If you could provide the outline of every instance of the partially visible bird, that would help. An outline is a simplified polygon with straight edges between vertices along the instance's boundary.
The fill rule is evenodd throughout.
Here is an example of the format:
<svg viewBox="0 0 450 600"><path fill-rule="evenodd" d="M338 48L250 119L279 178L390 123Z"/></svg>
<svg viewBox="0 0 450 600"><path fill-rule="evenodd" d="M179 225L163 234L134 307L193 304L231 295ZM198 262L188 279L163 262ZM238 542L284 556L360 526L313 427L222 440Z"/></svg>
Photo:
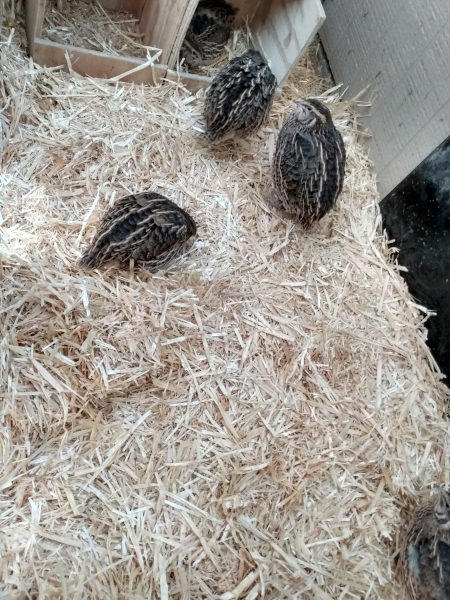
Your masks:
<svg viewBox="0 0 450 600"><path fill-rule="evenodd" d="M221 55L230 36L233 22L238 11L224 0L200 0L189 26L187 34L180 51L180 57L185 59L186 64L191 67L205 65L211 62L216 58ZM198 47L201 51L201 60L198 59ZM192 48L195 48L195 52L192 52Z"/></svg>
<svg viewBox="0 0 450 600"><path fill-rule="evenodd" d="M206 124L205 137L212 142L234 135L241 137L248 135L260 128L267 120L273 100L277 83L276 78L260 53L256 50L250 49L240 56L233 59L215 76L210 87L207 92L204 108L204 116Z"/></svg>
<svg viewBox="0 0 450 600"><path fill-rule="evenodd" d="M183 252L189 239L196 234L196 224L189 214L174 203L158 193L146 192L120 198L105 214L91 245L80 261L81 265L91 268L96 268L111 260L117 259L122 263L127 263L131 258L149 270L154 271L167 266Z"/></svg>
<svg viewBox="0 0 450 600"><path fill-rule="evenodd" d="M225 0L200 0L191 21L191 25L193 30L196 35L200 35L210 27L215 25L219 22L224 26L231 27L239 9L233 7Z"/></svg>
<svg viewBox="0 0 450 600"><path fill-rule="evenodd" d="M202 47L204 60L205 64L214 59L221 54L231 34L233 22L237 14L238 10L224 0L200 0L192 21L192 31L197 37Z"/></svg>
<svg viewBox="0 0 450 600"><path fill-rule="evenodd" d="M317 99L310 98L296 102L296 106L281 128L276 145L273 162L273 177L274 191L270 203L275 207L283 210L299 220L306 230L322 218L335 204L342 190L344 178L346 158L345 148L342 137L334 125L329 109Z"/></svg>
<svg viewBox="0 0 450 600"><path fill-rule="evenodd" d="M400 559L400 564L404 581L413 600L450 600L450 495L444 488L438 488L436 498L421 505L413 515L402 545Z"/></svg>
<svg viewBox="0 0 450 600"><path fill-rule="evenodd" d="M190 67L197 67L203 65L203 50L201 44L197 38L189 28L188 30L180 50L180 60L184 59L185 63Z"/></svg>

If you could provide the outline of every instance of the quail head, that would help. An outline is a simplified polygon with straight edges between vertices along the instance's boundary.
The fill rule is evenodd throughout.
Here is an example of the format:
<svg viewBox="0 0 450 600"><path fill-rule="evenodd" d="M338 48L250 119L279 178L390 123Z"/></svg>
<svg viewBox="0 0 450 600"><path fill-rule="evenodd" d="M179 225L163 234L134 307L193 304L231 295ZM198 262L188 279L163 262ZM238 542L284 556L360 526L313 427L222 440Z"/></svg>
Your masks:
<svg viewBox="0 0 450 600"><path fill-rule="evenodd" d="M96 268L111 260L117 259L123 264L133 259L151 272L167 266L185 250L188 240L196 234L196 224L189 214L174 203L163 196L153 192L148 192L122 197L105 214L91 245L80 261L81 265L91 268Z"/></svg>
<svg viewBox="0 0 450 600"><path fill-rule="evenodd" d="M342 190L344 178L346 157L345 148L341 135L334 125L329 109L317 99L310 98L296 102L296 106L283 125L278 136L273 162L273 192L271 203L274 207L283 210L300 221L306 230L322 218L335 204Z"/></svg>

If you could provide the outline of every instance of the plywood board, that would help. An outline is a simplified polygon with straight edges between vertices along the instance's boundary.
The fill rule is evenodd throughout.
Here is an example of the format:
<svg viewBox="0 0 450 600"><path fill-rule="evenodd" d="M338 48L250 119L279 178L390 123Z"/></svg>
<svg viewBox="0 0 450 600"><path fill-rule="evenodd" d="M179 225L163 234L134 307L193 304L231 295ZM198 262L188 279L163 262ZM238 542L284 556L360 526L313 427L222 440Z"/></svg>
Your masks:
<svg viewBox="0 0 450 600"><path fill-rule="evenodd" d="M117 11L121 10L129 12L139 17L140 17L144 0L99 0L100 5L106 10Z"/></svg>
<svg viewBox="0 0 450 600"><path fill-rule="evenodd" d="M376 98L363 124L372 136L368 143L369 152L377 175L380 194L384 197L436 148L448 135L448 117L450 109L450 39L448 33L450 25L450 1L436 0L432 3L425 3L421 0L410 0L405 11L406 2L359 0L326 0L324 6L328 18L320 34L336 83L343 83L347 89L346 98L351 98L370 84Z"/></svg>
<svg viewBox="0 0 450 600"><path fill-rule="evenodd" d="M46 3L46 0L26 0L26 29L29 53L33 58L35 49L34 42L35 38L40 36L42 29Z"/></svg>
<svg viewBox="0 0 450 600"><path fill-rule="evenodd" d="M236 25L239 26L243 25L246 21L251 22L252 19L260 3L265 1L263 0L229 0L231 5L238 9L238 13L236 17Z"/></svg>
<svg viewBox="0 0 450 600"><path fill-rule="evenodd" d="M73 70L83 76L89 76L95 78L104 78L109 79L126 73L146 63L142 59L111 56L107 54L52 42L47 40L35 38L35 60L39 64L49 67L65 66L67 62L66 57L67 52ZM140 84L156 84L166 73L166 68L158 65L154 67L147 67L120 79L123 81Z"/></svg>
<svg viewBox="0 0 450 600"><path fill-rule="evenodd" d="M179 82L185 86L190 92L195 93L199 90L208 88L211 84L214 78L200 75L174 71L169 69L168 68L164 79L175 82ZM281 88L277 86L275 93L275 97L279 96L282 92Z"/></svg>
<svg viewBox="0 0 450 600"><path fill-rule="evenodd" d="M142 43L162 50L162 54L160 58L160 62L171 67L175 66L179 51L190 21L197 5L197 0L146 0L143 6L141 17L140 26L141 30L144 35Z"/></svg>
<svg viewBox="0 0 450 600"><path fill-rule="evenodd" d="M209 87L213 78L204 76L187 73L180 73L176 71L168 69L164 78L170 81L182 83L190 92L194 93L201 89L205 89Z"/></svg>
<svg viewBox="0 0 450 600"><path fill-rule="evenodd" d="M282 85L307 48L325 20L325 13L320 0L261 0L250 25L254 43L259 50L264 54L277 78L278 84Z"/></svg>
<svg viewBox="0 0 450 600"><path fill-rule="evenodd" d="M181 46L185 37L188 28L191 20L197 7L198 0L188 0L186 3L184 16L181 24L178 30L172 49L171 53L168 60L168 65L171 69L176 66Z"/></svg>

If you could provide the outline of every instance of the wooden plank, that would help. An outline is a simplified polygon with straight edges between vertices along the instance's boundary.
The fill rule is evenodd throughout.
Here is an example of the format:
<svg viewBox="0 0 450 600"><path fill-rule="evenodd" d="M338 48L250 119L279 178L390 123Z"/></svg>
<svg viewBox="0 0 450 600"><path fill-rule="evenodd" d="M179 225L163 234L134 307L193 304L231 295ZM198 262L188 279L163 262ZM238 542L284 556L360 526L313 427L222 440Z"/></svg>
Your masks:
<svg viewBox="0 0 450 600"><path fill-rule="evenodd" d="M418 0L410 0L407 12L401 2L362 0L326 0L325 5L327 19L320 33L336 83L343 83L346 90L345 98L349 99L371 84L371 89L367 97L373 96L373 104L362 122L372 137L367 143L382 198L401 182L416 167L447 137L450 111L450 39L448 32L450 25L450 1L436 0L431 4Z"/></svg>
<svg viewBox="0 0 450 600"><path fill-rule="evenodd" d="M176 71L169 69L168 68L164 79L175 82L179 82L185 86L190 92L195 93L201 89L205 89L210 86L212 81L212 77L208 77L189 73L179 73Z"/></svg>
<svg viewBox="0 0 450 600"><path fill-rule="evenodd" d="M238 9L238 13L236 17L236 26L240 26L244 24L247 19L251 22L256 10L261 2L264 2L264 0L229 0L231 5Z"/></svg>
<svg viewBox="0 0 450 600"><path fill-rule="evenodd" d="M198 4L198 0L187 0L184 16L173 45L172 50L168 62L168 66L172 69L176 66L179 55L180 50L188 29L191 20L194 14Z"/></svg>
<svg viewBox="0 0 450 600"><path fill-rule="evenodd" d="M165 78L167 80L175 82L179 82L185 86L190 92L195 93L199 90L208 88L211 84L213 78L189 73L178 72L173 70L167 69L167 72ZM275 97L282 93L282 89L278 86L275 93Z"/></svg>
<svg viewBox="0 0 450 600"><path fill-rule="evenodd" d="M139 18L140 17L143 5L143 0L98 0L100 4L105 10L118 11L123 10L131 13Z"/></svg>
<svg viewBox="0 0 450 600"><path fill-rule="evenodd" d="M29 54L34 58L35 47L34 42L36 37L40 36L42 31L46 2L46 0L26 0L25 14L27 41L28 39L28 46Z"/></svg>
<svg viewBox="0 0 450 600"><path fill-rule="evenodd" d="M180 47L186 33L190 21L197 5L197 0L145 0L141 14L140 27L141 31L144 35L143 40L143 44L163 50L160 58L160 62L167 65L172 68L176 63Z"/></svg>
<svg viewBox="0 0 450 600"><path fill-rule="evenodd" d="M438 112L430 117L423 129L419 132L409 141L404 146L398 156L385 167L377 173L377 182L381 198L388 194L448 137L448 128L443 124L450 123L450 99ZM377 162L374 166L378 167Z"/></svg>
<svg viewBox="0 0 450 600"><path fill-rule="evenodd" d="M35 59L37 63L48 67L67 66L66 53L68 54L73 70L83 76L109 79L127 72L145 63L142 59L127 57L118 57L99 52L56 43L36 37L35 44ZM154 67L147 67L125 77L120 81L131 82L138 84L156 84L166 73L166 66L158 65Z"/></svg>
<svg viewBox="0 0 450 600"><path fill-rule="evenodd" d="M250 26L255 46L264 54L277 78L278 84L282 85L307 48L325 20L325 14L321 0L262 0L258 6Z"/></svg>

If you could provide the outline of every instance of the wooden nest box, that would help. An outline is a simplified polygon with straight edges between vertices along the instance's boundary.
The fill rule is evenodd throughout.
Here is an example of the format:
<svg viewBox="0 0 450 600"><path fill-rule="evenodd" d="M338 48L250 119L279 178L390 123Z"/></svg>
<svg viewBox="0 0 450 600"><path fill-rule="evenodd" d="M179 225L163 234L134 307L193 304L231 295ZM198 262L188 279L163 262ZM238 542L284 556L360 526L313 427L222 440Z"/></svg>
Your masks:
<svg viewBox="0 0 450 600"><path fill-rule="evenodd" d="M142 44L162 50L156 65L148 66L148 61L134 57L118 56L54 42L41 38L46 4L46 0L26 0L26 28L30 54L37 63L49 67L67 65L67 57L73 70L82 75L97 78L115 78L136 83L155 84L163 78L182 81L191 91L210 85L211 78L175 70L181 46L199 0L99 0L100 5L107 10L125 10L137 16L142 37ZM236 18L236 27L248 21L255 47L266 57L281 87L291 71L305 51L325 19L321 0L229 0L239 11Z"/></svg>

